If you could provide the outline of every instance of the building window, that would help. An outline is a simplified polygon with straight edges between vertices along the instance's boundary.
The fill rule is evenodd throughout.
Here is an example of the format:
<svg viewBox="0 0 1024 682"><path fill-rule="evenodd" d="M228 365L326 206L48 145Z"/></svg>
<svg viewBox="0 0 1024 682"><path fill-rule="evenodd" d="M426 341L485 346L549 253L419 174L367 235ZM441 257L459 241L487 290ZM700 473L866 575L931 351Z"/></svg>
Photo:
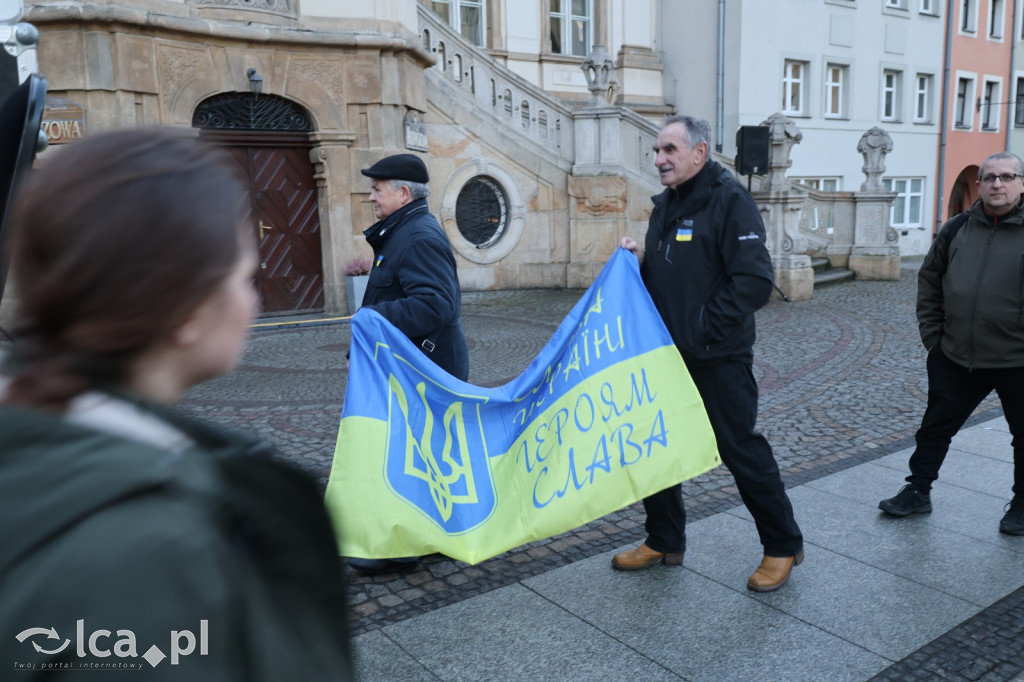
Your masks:
<svg viewBox="0 0 1024 682"><path fill-rule="evenodd" d="M933 76L928 74L918 74L916 78L915 97L914 102L914 121L917 123L926 123L931 122L931 99Z"/></svg>
<svg viewBox="0 0 1024 682"><path fill-rule="evenodd" d="M1003 0L991 0L990 5L989 28L988 35L990 39L1000 40L1003 38L1004 24L1004 7Z"/></svg>
<svg viewBox="0 0 1024 682"><path fill-rule="evenodd" d="M906 0L886 0L885 3L886 7L890 8L906 10L907 8Z"/></svg>
<svg viewBox="0 0 1024 682"><path fill-rule="evenodd" d="M1024 127L1024 77L1018 77L1016 81L1015 111L1014 114L1014 123L1016 127Z"/></svg>
<svg viewBox="0 0 1024 682"><path fill-rule="evenodd" d="M900 118L901 81L902 77L902 72L895 70L887 70L883 72L882 106L881 119L887 121L898 121Z"/></svg>
<svg viewBox="0 0 1024 682"><path fill-rule="evenodd" d="M826 65L825 98L825 118L842 118L846 116L847 85L848 79L847 74L848 66L831 63Z"/></svg>
<svg viewBox="0 0 1024 682"><path fill-rule="evenodd" d="M999 82L995 81L985 81L983 88L983 97L980 104L981 108L981 129L991 131L998 130L999 126L999 113L1000 91Z"/></svg>
<svg viewBox="0 0 1024 682"><path fill-rule="evenodd" d="M924 178L884 178L883 182L887 191L898 193L890 210L890 223L893 228L920 228L923 224L923 194Z"/></svg>
<svg viewBox="0 0 1024 682"><path fill-rule="evenodd" d="M786 60L784 64L782 113L797 115L805 115L805 92L804 83L808 66L805 62L790 60Z"/></svg>
<svg viewBox="0 0 1024 682"><path fill-rule="evenodd" d="M937 0L920 0L920 13L936 15L937 13L936 8L936 4Z"/></svg>
<svg viewBox="0 0 1024 682"><path fill-rule="evenodd" d="M485 4L483 0L432 0L431 5L433 11L469 41L478 46L484 46L485 29Z"/></svg>
<svg viewBox="0 0 1024 682"><path fill-rule="evenodd" d="M835 192L840 190L841 184L841 178L838 176L831 176L827 177L794 177L793 179L816 190L827 192Z"/></svg>
<svg viewBox="0 0 1024 682"><path fill-rule="evenodd" d="M592 29L593 21L592 0L550 0L549 24L552 53L584 57L589 53L592 43Z"/></svg>
<svg viewBox="0 0 1024 682"><path fill-rule="evenodd" d="M973 80L962 77L958 79L954 125L958 128L969 128L971 124L970 109L969 101L973 98Z"/></svg>
<svg viewBox="0 0 1024 682"><path fill-rule="evenodd" d="M504 191L497 181L487 176L478 176L467 182L459 193L456 202L455 215L457 227L462 236L479 249L487 249L496 244L504 235L508 222L508 200Z"/></svg>
<svg viewBox="0 0 1024 682"><path fill-rule="evenodd" d="M961 32L976 33L976 18L977 0L961 0L960 7L961 16L960 25Z"/></svg>

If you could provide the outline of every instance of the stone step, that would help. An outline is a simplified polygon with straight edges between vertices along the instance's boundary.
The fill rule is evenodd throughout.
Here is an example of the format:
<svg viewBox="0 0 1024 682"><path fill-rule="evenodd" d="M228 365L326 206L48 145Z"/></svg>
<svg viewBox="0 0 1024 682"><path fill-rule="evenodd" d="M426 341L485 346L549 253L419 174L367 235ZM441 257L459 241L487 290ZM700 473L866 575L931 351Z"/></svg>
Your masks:
<svg viewBox="0 0 1024 682"><path fill-rule="evenodd" d="M851 280L853 280L855 276L854 272L846 269L836 268L830 268L826 270L816 270L814 277L814 287Z"/></svg>
<svg viewBox="0 0 1024 682"><path fill-rule="evenodd" d="M825 257L811 257L811 267L816 271L820 271L828 269L830 266L830 261Z"/></svg>

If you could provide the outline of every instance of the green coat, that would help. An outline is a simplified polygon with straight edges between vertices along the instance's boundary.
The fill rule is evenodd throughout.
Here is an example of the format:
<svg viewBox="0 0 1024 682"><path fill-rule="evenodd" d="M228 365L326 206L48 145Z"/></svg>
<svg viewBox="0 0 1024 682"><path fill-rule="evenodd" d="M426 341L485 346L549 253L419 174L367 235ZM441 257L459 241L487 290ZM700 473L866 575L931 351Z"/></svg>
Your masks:
<svg viewBox="0 0 1024 682"><path fill-rule="evenodd" d="M105 416L77 419L0 403L0 660L6 669L18 664L84 667L141 665L146 680L347 680L352 678L344 576L332 530L317 488L307 476L274 461L261 443L169 414L158 407L92 394L107 408ZM46 670L16 675L22 680L47 678ZM53 629L57 636L24 632L30 628ZM162 654L155 667L143 656Z"/></svg>
<svg viewBox="0 0 1024 682"><path fill-rule="evenodd" d="M966 213L967 219L957 230L958 216L947 222L936 237L919 271L917 313L921 338L927 349L940 343L943 354L958 365L970 368L1003 368L1024 367L1024 204L1020 204L1006 215L996 219L986 213L979 199Z"/></svg>

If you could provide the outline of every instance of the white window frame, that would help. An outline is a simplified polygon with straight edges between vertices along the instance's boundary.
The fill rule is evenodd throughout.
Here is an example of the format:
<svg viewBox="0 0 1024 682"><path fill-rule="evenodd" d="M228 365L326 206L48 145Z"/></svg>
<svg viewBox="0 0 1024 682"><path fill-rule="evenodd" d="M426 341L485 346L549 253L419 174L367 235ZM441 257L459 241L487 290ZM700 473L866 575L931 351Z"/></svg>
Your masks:
<svg viewBox="0 0 1024 682"><path fill-rule="evenodd" d="M926 177L887 177L882 179L886 191L898 193L890 209L890 226L895 229L919 229L924 227L925 198L924 193ZM918 199L916 216L911 216L914 197ZM902 209L904 215L902 221L897 221L897 211ZM915 192L914 185L915 181L919 184Z"/></svg>
<svg viewBox="0 0 1024 682"><path fill-rule="evenodd" d="M548 18L548 29L550 33L551 19L558 17L561 21L562 35L560 36L562 49L560 52L555 52L552 44L552 52L568 56L581 57L586 57L592 49L594 41L594 0L584 0L586 7L586 15L578 15L573 13L573 0L561 0L562 10L557 12L549 9ZM572 36L573 28L577 21L585 21L586 33L583 54L578 54L572 51L573 41Z"/></svg>
<svg viewBox="0 0 1024 682"><path fill-rule="evenodd" d="M841 191L842 183L842 176L816 176L812 177L792 177L791 179L801 183L818 191L831 192Z"/></svg>
<svg viewBox="0 0 1024 682"><path fill-rule="evenodd" d="M987 36L989 40L997 42L1002 42L1005 32L1005 4L1004 0L989 0L989 11Z"/></svg>
<svg viewBox="0 0 1024 682"><path fill-rule="evenodd" d="M919 72L915 74L914 89L914 96L913 119L913 123L933 123L934 97L934 86L935 78L934 74L925 72Z"/></svg>
<svg viewBox="0 0 1024 682"><path fill-rule="evenodd" d="M956 87L954 103L954 110L951 123L955 130L972 130L975 107L975 96L977 84L977 74L958 71L955 78ZM961 83L966 83L966 89L961 96Z"/></svg>
<svg viewBox="0 0 1024 682"><path fill-rule="evenodd" d="M831 119L845 119L849 117L848 108L850 82L849 71L849 64L836 61L826 61L825 66L823 117ZM836 110L832 110L834 91L838 100ZM834 70L838 70L838 81L832 81Z"/></svg>
<svg viewBox="0 0 1024 682"><path fill-rule="evenodd" d="M900 122L902 117L902 112L903 70L896 68L887 67L883 69L881 82L880 119L887 122Z"/></svg>
<svg viewBox="0 0 1024 682"><path fill-rule="evenodd" d="M782 89L782 113L795 116L807 116L808 106L807 87L810 65L808 61L797 59L785 59L783 66ZM800 66L800 76L793 76L791 67ZM797 104L795 109L790 106L793 99L793 91L795 87Z"/></svg>
<svg viewBox="0 0 1024 682"><path fill-rule="evenodd" d="M441 4L448 6L448 24L458 33L472 43L480 47L486 47L487 39L487 4L486 0L431 0L431 9L440 16L434 9L434 5ZM464 7L474 7L479 9L480 22L478 28L481 42L477 43L462 32L462 14Z"/></svg>
<svg viewBox="0 0 1024 682"><path fill-rule="evenodd" d="M959 34L974 36L977 32L978 4L979 0L962 0L958 3L959 13L957 26Z"/></svg>
<svg viewBox="0 0 1024 682"><path fill-rule="evenodd" d="M920 229L924 227L924 213L925 209L924 192L926 177L888 177L883 180L886 191L898 193L890 210L890 226L896 229ZM914 197L918 198L916 216L912 210ZM897 213L901 209L903 213L903 220L897 221Z"/></svg>
<svg viewBox="0 0 1024 682"><path fill-rule="evenodd" d="M985 132L998 132L1001 128L1000 121L1001 117L1002 79L998 77L986 77L983 82L982 89L982 99L980 103L980 129Z"/></svg>
<svg viewBox="0 0 1024 682"><path fill-rule="evenodd" d="M885 0L885 7L890 9L907 10L907 0Z"/></svg>
<svg viewBox="0 0 1024 682"><path fill-rule="evenodd" d="M920 0L919 13L934 16L938 16L938 0Z"/></svg>

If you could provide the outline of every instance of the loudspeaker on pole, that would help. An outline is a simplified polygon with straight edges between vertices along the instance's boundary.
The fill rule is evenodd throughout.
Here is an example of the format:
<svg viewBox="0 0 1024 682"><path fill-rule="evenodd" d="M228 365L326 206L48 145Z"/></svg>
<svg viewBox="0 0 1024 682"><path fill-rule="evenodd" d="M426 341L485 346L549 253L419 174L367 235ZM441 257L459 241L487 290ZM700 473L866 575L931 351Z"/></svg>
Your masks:
<svg viewBox="0 0 1024 682"><path fill-rule="evenodd" d="M737 129L736 138L737 153L735 161L737 172L742 175L764 175L768 173L769 151L769 126L742 126Z"/></svg>

